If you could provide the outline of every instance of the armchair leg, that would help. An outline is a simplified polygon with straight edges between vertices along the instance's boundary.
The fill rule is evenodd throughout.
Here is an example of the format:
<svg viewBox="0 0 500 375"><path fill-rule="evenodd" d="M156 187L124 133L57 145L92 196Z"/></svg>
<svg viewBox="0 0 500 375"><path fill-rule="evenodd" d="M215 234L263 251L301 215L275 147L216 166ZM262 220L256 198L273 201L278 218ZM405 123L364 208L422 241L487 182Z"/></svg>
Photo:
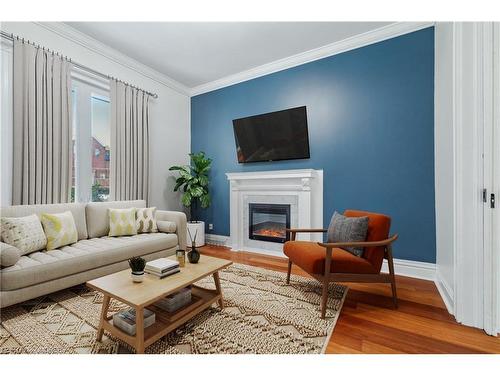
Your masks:
<svg viewBox="0 0 500 375"><path fill-rule="evenodd" d="M390 245L387 248L387 256L389 272L391 277L391 285L392 291L393 301L395 308L398 308L397 290L395 276L393 259L392 254L392 249Z"/></svg>
<svg viewBox="0 0 500 375"><path fill-rule="evenodd" d="M288 284L290 283L290 279L292 264L292 262L289 258L288 262L288 266L287 275L286 283Z"/></svg>

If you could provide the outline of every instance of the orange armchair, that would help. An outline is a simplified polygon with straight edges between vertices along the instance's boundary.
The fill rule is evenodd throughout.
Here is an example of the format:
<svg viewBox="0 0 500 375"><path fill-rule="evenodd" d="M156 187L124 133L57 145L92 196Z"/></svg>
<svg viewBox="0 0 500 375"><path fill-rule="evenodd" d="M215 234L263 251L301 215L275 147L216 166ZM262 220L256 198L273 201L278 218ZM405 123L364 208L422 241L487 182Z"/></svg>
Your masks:
<svg viewBox="0 0 500 375"><path fill-rule="evenodd" d="M365 216L369 217L368 229L366 241L360 242L326 243L303 241L296 241L296 233L326 233L327 229L286 229L291 235L291 240L284 244L284 253L289 258L288 265L287 283L289 283L292 264L295 264L323 284L321 307L321 317L325 318L328 294L328 283L333 282L354 282L391 283L394 304L397 309L397 296L392 253L392 243L397 239L398 235L389 236L391 218L385 215L363 211L347 210L343 214L348 217L360 217ZM348 246L364 247L363 257L358 257L347 251L340 248ZM389 274L380 273L384 257L388 262Z"/></svg>

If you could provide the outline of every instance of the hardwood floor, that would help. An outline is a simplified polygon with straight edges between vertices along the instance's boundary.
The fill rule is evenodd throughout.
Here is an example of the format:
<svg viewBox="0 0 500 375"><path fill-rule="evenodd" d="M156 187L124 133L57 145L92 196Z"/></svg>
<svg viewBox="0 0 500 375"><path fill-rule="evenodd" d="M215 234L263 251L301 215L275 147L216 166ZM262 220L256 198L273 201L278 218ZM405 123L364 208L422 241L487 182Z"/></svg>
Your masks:
<svg viewBox="0 0 500 375"><path fill-rule="evenodd" d="M369 284L347 283L349 291L340 316L327 348L327 353L337 354L356 353L500 353L500 337L487 336L483 331L458 324L447 311L433 282L405 277L397 276L399 307L396 311L392 305L390 284ZM286 272L287 268L287 259L247 252L234 252L224 247L206 246L200 249L202 254L229 259L236 263L241 263ZM291 272L298 275L309 276L295 265Z"/></svg>

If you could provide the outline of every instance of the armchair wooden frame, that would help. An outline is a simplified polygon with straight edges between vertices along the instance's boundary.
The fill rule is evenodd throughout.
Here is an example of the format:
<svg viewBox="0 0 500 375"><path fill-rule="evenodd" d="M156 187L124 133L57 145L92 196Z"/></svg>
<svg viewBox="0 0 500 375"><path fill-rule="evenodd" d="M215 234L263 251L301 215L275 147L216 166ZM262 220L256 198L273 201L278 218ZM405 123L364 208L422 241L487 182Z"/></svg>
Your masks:
<svg viewBox="0 0 500 375"><path fill-rule="evenodd" d="M398 304L392 250L392 244L398 237L397 233L392 236L382 241L362 242L349 242L327 243L318 242L318 245L324 247L326 252L324 274L309 274L323 284L321 306L321 318L325 319L327 305L328 293L328 286L330 282L350 282L373 283L390 283L391 285L394 306L397 308ZM384 251L384 258L388 261L389 274L381 273L375 274L341 273L334 273L330 272L331 269L332 255L333 248L346 247L346 246L367 247L379 247L380 251ZM297 233L326 233L327 229L286 229L291 235L290 240L295 242ZM292 265L292 261L288 259L287 284L289 284Z"/></svg>

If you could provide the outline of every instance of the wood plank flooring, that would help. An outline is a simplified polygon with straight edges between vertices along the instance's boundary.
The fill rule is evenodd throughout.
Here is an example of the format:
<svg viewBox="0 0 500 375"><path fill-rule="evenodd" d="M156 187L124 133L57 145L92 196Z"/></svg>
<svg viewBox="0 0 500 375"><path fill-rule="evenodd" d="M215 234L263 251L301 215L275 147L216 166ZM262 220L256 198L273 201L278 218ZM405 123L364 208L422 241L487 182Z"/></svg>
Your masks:
<svg viewBox="0 0 500 375"><path fill-rule="evenodd" d="M399 309L394 309L391 299L390 285L347 283L349 291L340 316L327 348L327 353L337 354L356 353L500 353L500 337L492 337L477 329L458 324L448 312L433 282L405 277L397 276L397 283L399 302ZM284 258L245 252L234 252L224 247L206 246L201 248L202 254L229 259L236 263L241 263L286 272L288 261ZM294 265L292 272L299 275L309 276Z"/></svg>

